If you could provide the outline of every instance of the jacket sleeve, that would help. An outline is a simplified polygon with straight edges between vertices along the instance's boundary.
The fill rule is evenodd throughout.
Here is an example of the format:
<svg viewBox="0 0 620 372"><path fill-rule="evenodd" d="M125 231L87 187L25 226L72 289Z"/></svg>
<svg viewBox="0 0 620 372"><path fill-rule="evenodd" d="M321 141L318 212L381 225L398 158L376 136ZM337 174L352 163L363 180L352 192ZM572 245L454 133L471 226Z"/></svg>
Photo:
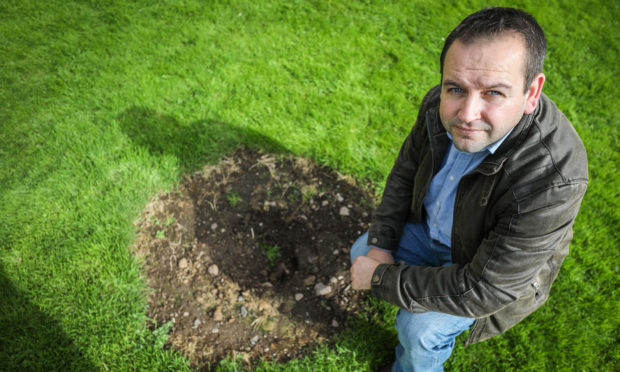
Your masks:
<svg viewBox="0 0 620 372"><path fill-rule="evenodd" d="M582 180L549 187L529 196L525 200L513 201L511 210L503 214L487 238L483 240L471 262L464 265L455 264L445 267L426 267L381 264L375 271L372 282L372 291L374 295L413 312L433 311L474 318L486 317L525 297L537 296L540 291L545 299L562 261L568 253L568 245L572 237L572 226L586 189L587 182Z"/></svg>
<svg viewBox="0 0 620 372"><path fill-rule="evenodd" d="M381 202L375 210L369 233L368 241L370 245L389 250L395 251L398 246L403 227L407 219L411 207L415 176L419 165L421 148L428 142L428 137L425 120L425 114L429 107L438 103L439 97L438 85L427 93L420 106L416 122L403 144L387 179Z"/></svg>

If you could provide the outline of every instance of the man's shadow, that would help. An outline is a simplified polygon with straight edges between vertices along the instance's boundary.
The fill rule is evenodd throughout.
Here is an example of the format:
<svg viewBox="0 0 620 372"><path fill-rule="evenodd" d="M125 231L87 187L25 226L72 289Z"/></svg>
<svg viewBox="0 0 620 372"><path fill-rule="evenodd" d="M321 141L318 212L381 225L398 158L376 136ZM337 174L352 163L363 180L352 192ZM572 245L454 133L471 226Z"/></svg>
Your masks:
<svg viewBox="0 0 620 372"><path fill-rule="evenodd" d="M275 153L287 153L291 152L278 141L252 129L242 128L216 120L205 119L191 123L184 123L171 116L161 114L149 108L133 106L119 116L120 127L135 145L148 151L152 156L172 156L177 159L181 174L197 170L207 163L213 163L242 146ZM377 366L393 359L393 352L396 341L395 333L382 328L375 320L362 318L351 321L351 328L340 336L339 342L348 349L354 350L359 357Z"/></svg>
<svg viewBox="0 0 620 372"><path fill-rule="evenodd" d="M121 130L126 134L135 145L147 150L152 156L162 156L167 155L175 157L178 162L181 174L199 169L207 163L213 163L242 145L248 147L276 153L287 153L288 151L281 143L253 129L242 128L216 120L209 119L201 120L191 123L184 123L171 116L162 114L148 108L134 106L122 113L118 118Z"/></svg>
<svg viewBox="0 0 620 372"><path fill-rule="evenodd" d="M45 314L22 293L15 287L0 264L0 371L94 371L98 370L89 359L84 356L81 351L71 338L63 331L62 327L57 321Z"/></svg>

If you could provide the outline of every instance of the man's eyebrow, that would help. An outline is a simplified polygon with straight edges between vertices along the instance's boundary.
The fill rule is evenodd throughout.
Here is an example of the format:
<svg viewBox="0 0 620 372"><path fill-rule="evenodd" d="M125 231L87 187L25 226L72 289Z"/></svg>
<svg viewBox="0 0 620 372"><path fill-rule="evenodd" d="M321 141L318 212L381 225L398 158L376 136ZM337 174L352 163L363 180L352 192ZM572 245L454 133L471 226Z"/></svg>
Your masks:
<svg viewBox="0 0 620 372"><path fill-rule="evenodd" d="M484 86L484 89L499 89L497 88L511 89L512 87L513 86L507 83L499 82L498 83L494 83L488 86ZM462 87L460 86L462 85L455 81L451 80L445 80L442 85L445 86L451 86Z"/></svg>
<svg viewBox="0 0 620 372"><path fill-rule="evenodd" d="M460 87L460 83L459 85L457 82L450 80L445 80L443 83L443 85L458 86Z"/></svg>
<svg viewBox="0 0 620 372"><path fill-rule="evenodd" d="M490 89L503 88L507 89L511 89L512 87L512 85L505 83L498 83L491 85L485 88Z"/></svg>

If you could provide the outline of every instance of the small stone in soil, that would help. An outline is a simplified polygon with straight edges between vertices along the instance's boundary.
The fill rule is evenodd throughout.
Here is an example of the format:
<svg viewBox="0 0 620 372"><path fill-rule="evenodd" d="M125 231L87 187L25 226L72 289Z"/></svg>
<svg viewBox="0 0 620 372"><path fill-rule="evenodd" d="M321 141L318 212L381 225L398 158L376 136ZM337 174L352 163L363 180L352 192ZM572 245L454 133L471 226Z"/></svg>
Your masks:
<svg viewBox="0 0 620 372"><path fill-rule="evenodd" d="M307 277L304 279L304 285L307 286L311 286L315 283L316 279L316 276L312 275Z"/></svg>
<svg viewBox="0 0 620 372"><path fill-rule="evenodd" d="M332 289L331 286L323 284L324 283L317 283L314 288L317 295L322 296L326 296L332 293Z"/></svg>
<svg viewBox="0 0 620 372"><path fill-rule="evenodd" d="M213 320L216 321L222 321L223 319L223 315L222 311L220 307L217 307L215 311L213 316Z"/></svg>
<svg viewBox="0 0 620 372"><path fill-rule="evenodd" d="M213 276L217 276L219 273L219 269L217 265L213 264L208 269L209 274Z"/></svg>

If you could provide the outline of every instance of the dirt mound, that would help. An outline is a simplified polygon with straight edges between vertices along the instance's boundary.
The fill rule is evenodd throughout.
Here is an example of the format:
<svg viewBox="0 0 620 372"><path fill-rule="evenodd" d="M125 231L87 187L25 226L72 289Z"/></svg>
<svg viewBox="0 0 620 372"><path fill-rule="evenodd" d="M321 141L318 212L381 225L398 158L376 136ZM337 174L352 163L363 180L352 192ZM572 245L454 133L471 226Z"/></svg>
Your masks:
<svg viewBox="0 0 620 372"><path fill-rule="evenodd" d="M374 198L350 179L324 167L315 165L306 159L265 154L252 150L240 149L216 165L186 177L176 191L160 195L148 205L141 217L135 251L143 260L150 287L154 290L149 299L150 315L158 324L172 325L169 344L187 356L197 368L207 370L227 356L235 358L239 355L249 364L259 359L284 361L304 355L318 342L331 340L344 327L347 317L357 313L357 293L351 290L349 273L349 249L354 240L367 229Z"/></svg>

